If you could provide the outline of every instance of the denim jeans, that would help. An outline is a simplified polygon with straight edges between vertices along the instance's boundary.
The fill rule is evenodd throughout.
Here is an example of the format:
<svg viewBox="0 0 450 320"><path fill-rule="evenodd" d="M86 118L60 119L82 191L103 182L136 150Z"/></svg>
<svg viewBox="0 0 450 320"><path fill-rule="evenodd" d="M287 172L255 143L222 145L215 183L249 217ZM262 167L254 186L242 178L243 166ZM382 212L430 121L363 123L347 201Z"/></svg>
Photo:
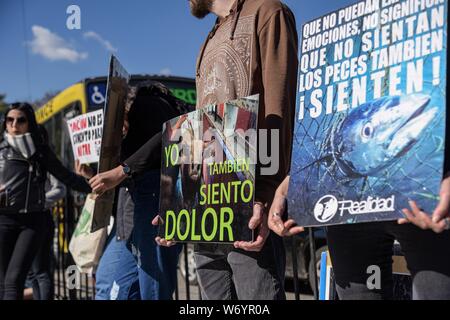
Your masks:
<svg viewBox="0 0 450 320"><path fill-rule="evenodd" d="M129 243L132 252L135 259L138 271L140 294L142 300L171 300L177 283L177 267L179 254L182 246L178 245L169 248L157 246L155 239L157 235L158 227L152 225L152 221L159 210L160 170L152 170L135 180L134 187L131 192L131 195L135 205L134 214L134 226Z"/></svg>
<svg viewBox="0 0 450 320"><path fill-rule="evenodd" d="M195 260L199 283L203 300L285 300L284 282L285 262L285 251L282 239L271 232L261 252L247 252L242 250L236 249L231 245L217 244L197 244L195 248Z"/></svg>
<svg viewBox="0 0 450 320"><path fill-rule="evenodd" d="M106 247L99 264L96 274L96 300L140 300L138 272L134 258L128 246L126 241L119 241L116 236L116 228L114 227L108 239Z"/></svg>
<svg viewBox="0 0 450 320"><path fill-rule="evenodd" d="M376 300L393 299L392 260L394 239L399 241L412 277L413 290L412 297L417 300L430 299L450 299L450 230L440 234L436 234L429 230L424 231L412 225L399 225L395 222L377 222L352 225L347 225L328 227L327 238L337 286L338 295L341 300L358 300L367 299ZM368 267L373 265L380 267L381 287L370 290L367 284L368 278L374 273L368 273Z"/></svg>
<svg viewBox="0 0 450 320"><path fill-rule="evenodd" d="M134 204L134 224L130 239L127 241L117 240L115 227L112 233L112 236L102 257L98 268L96 285L97 289L96 299L101 300L170 300L175 290L177 279L177 271L178 257L181 249L179 245L169 248L159 247L154 240L157 234L157 228L150 223L157 213L159 204L160 173L158 169L145 174L134 182L134 186L129 190Z"/></svg>

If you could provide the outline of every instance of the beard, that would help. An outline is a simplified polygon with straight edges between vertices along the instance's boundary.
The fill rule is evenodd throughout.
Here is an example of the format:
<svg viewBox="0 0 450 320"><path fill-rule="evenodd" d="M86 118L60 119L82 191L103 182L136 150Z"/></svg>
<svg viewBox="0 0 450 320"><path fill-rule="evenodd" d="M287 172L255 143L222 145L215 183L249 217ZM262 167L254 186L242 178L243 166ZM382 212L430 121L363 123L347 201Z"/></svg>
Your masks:
<svg viewBox="0 0 450 320"><path fill-rule="evenodd" d="M192 15L200 19L201 19L208 15L211 11L213 4L214 0L189 0L191 12Z"/></svg>

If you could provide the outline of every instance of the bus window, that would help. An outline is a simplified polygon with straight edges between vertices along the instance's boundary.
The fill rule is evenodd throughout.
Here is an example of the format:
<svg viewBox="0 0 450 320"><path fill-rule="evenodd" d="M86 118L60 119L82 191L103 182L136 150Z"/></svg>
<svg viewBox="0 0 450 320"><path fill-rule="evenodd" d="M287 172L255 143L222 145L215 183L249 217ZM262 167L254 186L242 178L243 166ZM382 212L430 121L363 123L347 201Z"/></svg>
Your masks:
<svg viewBox="0 0 450 320"><path fill-rule="evenodd" d="M64 108L64 115L62 121L64 128L61 129L61 148L60 152L65 165L70 168L74 168L74 162L73 151L70 137L66 121L71 119L81 114L82 113L81 106L81 101L77 101Z"/></svg>
<svg viewBox="0 0 450 320"><path fill-rule="evenodd" d="M61 113L56 113L50 120L45 123L49 123L51 128L51 131L49 131L49 135L51 146L54 150L55 154L61 159L59 160L63 160L63 154L61 153L62 145L62 140L63 130L64 130L62 126L63 124L63 117Z"/></svg>
<svg viewBox="0 0 450 320"><path fill-rule="evenodd" d="M44 125L47 130L49 134L49 142L55 153L65 165L69 167L73 167L73 161L72 148L70 139L67 127L66 120L70 119L80 114L81 114L81 101L76 101L64 107L62 112L56 113L54 116L44 123Z"/></svg>

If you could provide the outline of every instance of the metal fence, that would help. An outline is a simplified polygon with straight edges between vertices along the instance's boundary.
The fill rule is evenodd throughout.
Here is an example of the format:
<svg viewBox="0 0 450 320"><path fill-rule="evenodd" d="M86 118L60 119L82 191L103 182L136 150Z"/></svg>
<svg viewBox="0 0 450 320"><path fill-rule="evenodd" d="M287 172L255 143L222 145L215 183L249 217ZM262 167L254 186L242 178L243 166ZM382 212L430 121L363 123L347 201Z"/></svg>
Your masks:
<svg viewBox="0 0 450 320"><path fill-rule="evenodd" d="M72 197L68 196L64 201L60 201L53 209L53 216L55 223L54 250L54 269L55 299L60 300L89 300L94 299L95 291L95 286L94 279L86 274L72 273L76 269L72 268L75 264L69 250L69 243L80 214L80 207L74 206Z"/></svg>
<svg viewBox="0 0 450 320"><path fill-rule="evenodd" d="M75 264L69 250L69 245L71 237L81 212L81 208L75 204L72 196L67 196L65 200L61 201L52 209L55 225L54 248L54 274L55 296L55 300L93 300L95 296L95 280L91 275L75 272ZM299 274L305 278L308 267L302 259L311 259L314 266L316 265L315 256L317 255L312 254L315 250L314 246L323 245L323 241L310 241L310 238L305 238L305 242L298 237L294 237L286 239L287 245L287 257L289 273L289 278L292 278L294 293L294 299L300 300ZM195 278L195 269L192 268L193 264L192 258L193 252L193 246L184 244L178 267L177 278L177 284L174 295L174 300L186 300L201 299L200 290ZM313 247L308 244L314 243ZM303 255L298 253L303 251Z"/></svg>

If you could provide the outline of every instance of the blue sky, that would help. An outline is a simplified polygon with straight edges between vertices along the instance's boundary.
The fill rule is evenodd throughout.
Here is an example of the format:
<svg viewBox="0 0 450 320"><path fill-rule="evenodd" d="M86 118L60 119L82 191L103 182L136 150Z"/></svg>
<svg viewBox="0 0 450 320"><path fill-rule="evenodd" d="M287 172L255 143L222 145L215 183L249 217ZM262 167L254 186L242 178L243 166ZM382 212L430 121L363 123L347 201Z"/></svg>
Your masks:
<svg viewBox="0 0 450 320"><path fill-rule="evenodd" d="M127 70L131 73L152 74L167 74L190 77L194 76L196 58L200 46L215 21L213 14L200 21L189 14L188 0L131 0L125 1L93 0L0 0L0 93L5 94L7 102L40 99L45 93L63 89L84 78L103 75L107 73L109 55L114 52ZM358 1L352 0L284 0L296 16L299 36L302 24L317 17ZM66 26L67 15L66 10L70 4L77 4L81 10L81 30L68 30ZM29 86L26 78L29 74Z"/></svg>

